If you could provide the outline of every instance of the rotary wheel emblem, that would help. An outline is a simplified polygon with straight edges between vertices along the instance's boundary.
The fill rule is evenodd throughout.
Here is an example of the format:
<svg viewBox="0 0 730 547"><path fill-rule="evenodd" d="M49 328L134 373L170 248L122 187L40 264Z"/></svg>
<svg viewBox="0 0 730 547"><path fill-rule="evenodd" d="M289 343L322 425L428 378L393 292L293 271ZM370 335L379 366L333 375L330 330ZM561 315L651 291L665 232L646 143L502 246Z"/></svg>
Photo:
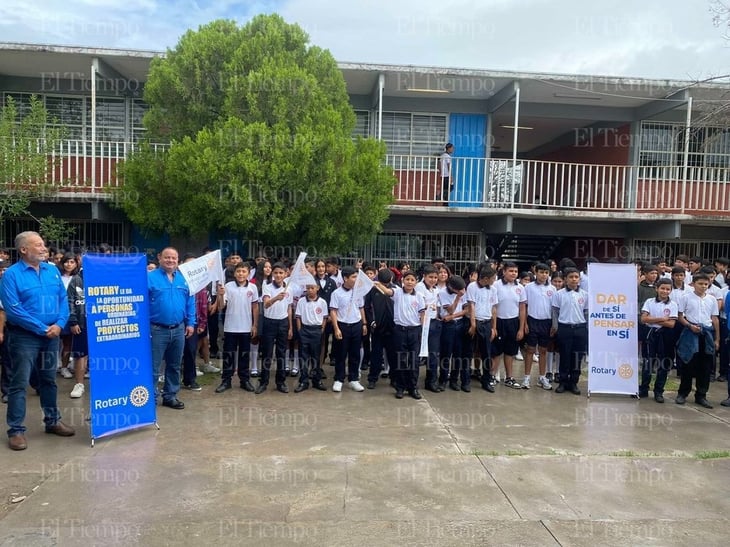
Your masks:
<svg viewBox="0 0 730 547"><path fill-rule="evenodd" d="M142 407L148 402L149 398L149 392L147 388L143 386L136 386L130 393L130 402L136 407Z"/></svg>

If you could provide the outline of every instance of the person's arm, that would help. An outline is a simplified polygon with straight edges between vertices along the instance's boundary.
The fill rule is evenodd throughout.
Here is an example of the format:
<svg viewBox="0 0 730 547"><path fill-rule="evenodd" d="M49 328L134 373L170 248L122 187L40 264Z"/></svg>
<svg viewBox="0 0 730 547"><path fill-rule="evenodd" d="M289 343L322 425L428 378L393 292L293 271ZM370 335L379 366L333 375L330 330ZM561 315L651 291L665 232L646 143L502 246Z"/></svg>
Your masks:
<svg viewBox="0 0 730 547"><path fill-rule="evenodd" d="M495 339L497 335L497 308L496 304L492 306L491 315L491 340Z"/></svg>
<svg viewBox="0 0 730 547"><path fill-rule="evenodd" d="M338 324L338 320L337 309L331 308L329 312L330 321L333 326L333 332L336 339L342 339L342 334L339 328Z"/></svg>
<svg viewBox="0 0 730 547"><path fill-rule="evenodd" d="M4 310L0 307L0 343L1 345L4 341L4 331L6 322L6 318Z"/></svg>
<svg viewBox="0 0 730 547"><path fill-rule="evenodd" d="M718 315L711 315L711 319L714 331L714 342L715 350L718 351L720 347L720 331Z"/></svg>
<svg viewBox="0 0 730 547"><path fill-rule="evenodd" d="M388 296L392 297L395 291L391 288L386 286L379 281L374 281L374 286L382 293Z"/></svg>
<svg viewBox="0 0 730 547"><path fill-rule="evenodd" d="M258 299L254 299L251 304L252 322L252 327L251 336L254 337L258 334L259 310L259 306Z"/></svg>
<svg viewBox="0 0 730 547"><path fill-rule="evenodd" d="M527 331L526 317L527 315L527 306L526 302L521 302L519 305L519 326L518 331L516 335L516 340L522 340Z"/></svg>
<svg viewBox="0 0 730 547"><path fill-rule="evenodd" d="M0 287L0 299L3 303L7 322L12 325L17 326L41 336L46 336L48 326L31 316L25 309L19 299L20 292L16 276L11 274L12 270L8 270L3 277Z"/></svg>
<svg viewBox="0 0 730 547"><path fill-rule="evenodd" d="M293 339L293 312L292 305L290 302L287 308L287 314L288 328L287 339L289 340Z"/></svg>

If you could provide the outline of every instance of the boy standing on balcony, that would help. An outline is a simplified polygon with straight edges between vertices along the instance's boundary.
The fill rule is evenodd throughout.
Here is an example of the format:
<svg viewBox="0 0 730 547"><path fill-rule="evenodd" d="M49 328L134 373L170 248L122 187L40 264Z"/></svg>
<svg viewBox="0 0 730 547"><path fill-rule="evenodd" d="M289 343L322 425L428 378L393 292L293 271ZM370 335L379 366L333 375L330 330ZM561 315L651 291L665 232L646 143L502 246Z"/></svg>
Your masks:
<svg viewBox="0 0 730 547"><path fill-rule="evenodd" d="M453 185L451 178L452 155L454 150L454 147L452 143L447 143L443 152L440 157L440 167L442 182L442 200L448 204L450 192L453 190Z"/></svg>

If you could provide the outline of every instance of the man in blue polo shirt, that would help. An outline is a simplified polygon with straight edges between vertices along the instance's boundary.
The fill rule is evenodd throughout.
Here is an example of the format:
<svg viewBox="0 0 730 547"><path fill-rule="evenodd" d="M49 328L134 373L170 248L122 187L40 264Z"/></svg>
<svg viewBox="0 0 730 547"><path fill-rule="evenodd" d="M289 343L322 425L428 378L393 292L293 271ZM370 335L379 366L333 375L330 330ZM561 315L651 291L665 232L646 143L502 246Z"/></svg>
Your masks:
<svg viewBox="0 0 730 547"><path fill-rule="evenodd" d="M10 371L7 415L9 447L14 450L23 450L27 448L24 422L26 411L26 391L32 368L37 370L40 402L44 414L45 432L61 436L72 436L75 432L73 428L62 423L57 403L57 387L55 379L59 347L59 336L69 317L69 309L66 293L58 268L46 262L48 253L43 240L37 232L26 231L16 235L15 245L20 257L19 261L5 272L0 289L0 297L7 317L9 353L12 365Z"/></svg>
<svg viewBox="0 0 730 547"><path fill-rule="evenodd" d="M174 409L183 409L185 404L176 398L180 388L180 371L185 339L193 334L196 324L195 300L183 276L178 270L178 251L171 247L167 247L158 254L159 268L148 273L148 283L151 327L153 371L153 382L157 382L158 376L161 372L162 359L165 361L162 405Z"/></svg>

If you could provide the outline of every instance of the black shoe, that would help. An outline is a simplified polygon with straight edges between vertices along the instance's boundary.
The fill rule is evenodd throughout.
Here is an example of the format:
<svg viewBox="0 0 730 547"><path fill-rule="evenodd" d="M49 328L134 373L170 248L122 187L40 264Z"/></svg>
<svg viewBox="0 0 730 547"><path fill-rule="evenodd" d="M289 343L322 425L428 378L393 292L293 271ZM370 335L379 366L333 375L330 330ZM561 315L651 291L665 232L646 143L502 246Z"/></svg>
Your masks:
<svg viewBox="0 0 730 547"><path fill-rule="evenodd" d="M578 385L573 384L570 388L570 390L573 394L578 395L582 394L581 393L580 389L576 386Z"/></svg>
<svg viewBox="0 0 730 547"><path fill-rule="evenodd" d="M441 392L445 391L447 386L447 383L445 382L440 382L437 387L438 391Z"/></svg>
<svg viewBox="0 0 730 547"><path fill-rule="evenodd" d="M309 388L309 385L304 383L299 383L294 390L294 393L299 393Z"/></svg>
<svg viewBox="0 0 730 547"><path fill-rule="evenodd" d="M261 383L256 387L255 392L255 394L260 394L266 391L267 389L267 384L261 384Z"/></svg>
<svg viewBox="0 0 730 547"><path fill-rule="evenodd" d="M724 407L730 407L730 397L726 398L728 399L723 400L720 404Z"/></svg>
<svg viewBox="0 0 730 547"><path fill-rule="evenodd" d="M564 384L562 383L561 382L555 390L555 393L561 393L565 392L566 388Z"/></svg>
<svg viewBox="0 0 730 547"><path fill-rule="evenodd" d="M215 389L215 393L222 393L232 388L231 383L229 382L224 381Z"/></svg>
<svg viewBox="0 0 730 547"><path fill-rule="evenodd" d="M325 385L320 381L321 382L314 382L313 386L315 390L316 389L322 391L327 391L327 389Z"/></svg>
<svg viewBox="0 0 730 547"><path fill-rule="evenodd" d="M469 393L470 391L471 393L471 389L469 385L463 385L462 383L461 390L461 391Z"/></svg>
<svg viewBox="0 0 730 547"><path fill-rule="evenodd" d="M172 399L170 400L164 401L162 402L162 406L168 407L174 409L184 409L185 406L183 402L182 402L177 399Z"/></svg>
<svg viewBox="0 0 730 547"><path fill-rule="evenodd" d="M389 378L389 373L381 373L380 376L380 378L386 379L384 378Z"/></svg>
<svg viewBox="0 0 730 547"><path fill-rule="evenodd" d="M700 399L696 399L695 402L698 405L703 407L707 409L712 409L713 407L706 398L702 398Z"/></svg>
<svg viewBox="0 0 730 547"><path fill-rule="evenodd" d="M367 388L368 389L375 389L376 385L376 381L368 381Z"/></svg>
<svg viewBox="0 0 730 547"><path fill-rule="evenodd" d="M3 396L2 394L2 402L3 404L7 404L8 400L8 395L4 394Z"/></svg>
<svg viewBox="0 0 730 547"><path fill-rule="evenodd" d="M429 382L431 383L426 384L425 388L428 392L429 391L436 393L439 393L438 385L433 382Z"/></svg>
<svg viewBox="0 0 730 547"><path fill-rule="evenodd" d="M487 382L488 383L482 383L482 388L487 391L491 393L495 393L495 387L491 385Z"/></svg>
<svg viewBox="0 0 730 547"><path fill-rule="evenodd" d="M422 399L422 395L420 393L418 389L412 389L408 391L409 395L414 399L418 400Z"/></svg>
<svg viewBox="0 0 730 547"><path fill-rule="evenodd" d="M186 389L192 391L198 391L196 392L202 391L202 388L197 382L193 381L192 383L188 384L184 384L182 385L183 389Z"/></svg>
<svg viewBox="0 0 730 547"><path fill-rule="evenodd" d="M364 371L369 369L369 365L366 363L364 363L360 366L360 370Z"/></svg>
<svg viewBox="0 0 730 547"><path fill-rule="evenodd" d="M648 391L649 390L645 391L640 390L639 393L639 398L648 398Z"/></svg>
<svg viewBox="0 0 730 547"><path fill-rule="evenodd" d="M546 379L551 382L553 381L553 373L549 372L548 371L545 375Z"/></svg>
<svg viewBox="0 0 730 547"><path fill-rule="evenodd" d="M678 394L675 400L676 404L683 405L686 403L686 397Z"/></svg>
<svg viewBox="0 0 730 547"><path fill-rule="evenodd" d="M720 374L716 379L717 382L727 382L727 377L728 376Z"/></svg>
<svg viewBox="0 0 730 547"><path fill-rule="evenodd" d="M255 388L251 382L247 380L247 381L241 383L240 388L248 392L255 392Z"/></svg>
<svg viewBox="0 0 730 547"><path fill-rule="evenodd" d="M709 382L714 383L716 380L716 378L714 374L711 374L709 378Z"/></svg>
<svg viewBox="0 0 730 547"><path fill-rule="evenodd" d="M655 402L660 403L664 403L664 398L662 394L655 394L654 397Z"/></svg>
<svg viewBox="0 0 730 547"><path fill-rule="evenodd" d="M276 389L278 391L285 394L289 392L289 390L286 384L277 384Z"/></svg>
<svg viewBox="0 0 730 547"><path fill-rule="evenodd" d="M457 383L455 382L449 382L449 387L450 389L455 391L459 391L460 389Z"/></svg>
<svg viewBox="0 0 730 547"><path fill-rule="evenodd" d="M398 399L402 399L404 396L404 390L400 389L396 389L395 398Z"/></svg>

